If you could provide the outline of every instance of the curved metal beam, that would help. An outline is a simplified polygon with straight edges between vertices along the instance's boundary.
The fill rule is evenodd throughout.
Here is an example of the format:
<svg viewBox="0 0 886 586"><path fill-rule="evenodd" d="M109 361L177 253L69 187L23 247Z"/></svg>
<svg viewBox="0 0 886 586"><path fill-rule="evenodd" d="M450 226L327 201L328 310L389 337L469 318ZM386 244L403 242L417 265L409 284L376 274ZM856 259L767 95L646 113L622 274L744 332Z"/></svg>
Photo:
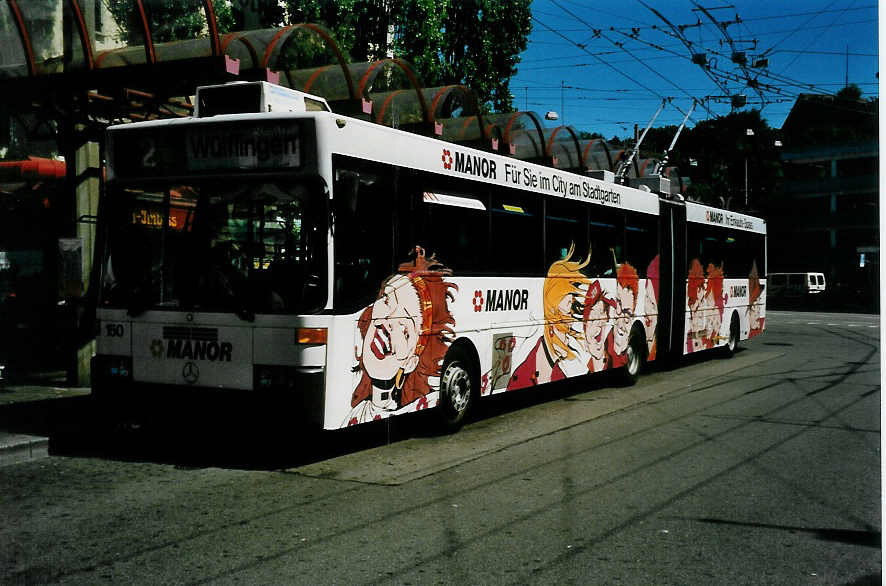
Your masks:
<svg viewBox="0 0 886 586"><path fill-rule="evenodd" d="M527 116L532 121L536 128L539 139L539 143L540 145L544 144L543 130L536 117L531 114L531 112L514 112L510 118L503 133L503 140L506 142L511 142L511 128L514 121L520 116Z"/></svg>
<svg viewBox="0 0 886 586"><path fill-rule="evenodd" d="M320 36L335 55L343 72L348 88L349 95L351 99L357 99L357 93L355 92L353 80L344 58L337 44L331 36L321 26L310 23L303 23L292 25L282 28L273 38L266 48L264 57L262 63L262 67L269 68L276 66L276 62L272 64L271 57L278 42L285 36L292 33L296 28L304 28L309 30ZM283 44L287 43L284 39Z"/></svg>
<svg viewBox="0 0 886 586"><path fill-rule="evenodd" d="M386 110L392 101L396 96L405 92L406 90L401 89L393 92L386 98L381 107L376 117L376 123L382 124L384 119L384 114ZM392 123L393 125L393 118Z"/></svg>
<svg viewBox="0 0 886 586"><path fill-rule="evenodd" d="M362 77L360 83L358 90L361 96L366 96L365 88L370 80L375 78L377 74L370 77L370 75L373 71L386 63L391 63L396 65L406 74L407 78L415 91L423 112L423 116L426 122L430 123L434 122L432 115L421 91L421 86L414 72L407 63L399 59L393 59L387 58L372 63Z"/></svg>
<svg viewBox="0 0 886 586"><path fill-rule="evenodd" d="M144 44L147 62L151 64L156 64L156 55L149 24L148 23L144 7L143 0L135 0L141 20L144 36Z"/></svg>
<svg viewBox="0 0 886 586"><path fill-rule="evenodd" d="M88 69L92 70L95 66L92 48L80 5L78 0L70 0L71 8L80 32L80 37Z"/></svg>
<svg viewBox="0 0 886 586"><path fill-rule="evenodd" d="M33 48L29 34L20 10L17 4L16 0L6 0L9 6L19 32L26 58L26 63L28 68L29 76L36 76L36 69Z"/></svg>
<svg viewBox="0 0 886 586"><path fill-rule="evenodd" d="M571 126L561 125L554 129L550 136L546 145L545 152L546 156L553 156L552 149L553 142L555 137L560 131L564 129L568 131L572 137L575 147L575 152L580 162L582 161L581 152L581 148L577 136Z"/></svg>
<svg viewBox="0 0 886 586"><path fill-rule="evenodd" d="M334 63L329 65L323 66L316 69L307 80L302 88L304 92L309 93L314 82L323 74L330 69L335 67Z"/></svg>
<svg viewBox="0 0 886 586"><path fill-rule="evenodd" d="M589 153L590 149L596 142L600 142L603 147L603 150L606 156L607 161L609 170L611 170L612 166L612 159L607 142L600 138L596 138L589 141L582 153L581 160L583 165L587 166L587 157Z"/></svg>
<svg viewBox="0 0 886 586"><path fill-rule="evenodd" d="M212 2L212 0L203 0L205 14L210 36L212 56L219 56L221 53L219 36L217 22Z"/></svg>

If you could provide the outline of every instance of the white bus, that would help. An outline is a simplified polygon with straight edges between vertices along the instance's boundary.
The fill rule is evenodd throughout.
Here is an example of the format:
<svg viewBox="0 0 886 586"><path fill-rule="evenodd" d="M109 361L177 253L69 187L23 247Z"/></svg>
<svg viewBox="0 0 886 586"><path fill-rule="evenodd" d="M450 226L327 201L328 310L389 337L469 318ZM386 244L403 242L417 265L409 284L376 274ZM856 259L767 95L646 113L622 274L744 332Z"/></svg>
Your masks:
<svg viewBox="0 0 886 586"><path fill-rule="evenodd" d="M645 361L713 348L733 351L737 342L761 333L765 317L765 224L764 220L508 157L480 151L329 112L322 99L285 91L271 109L267 83L237 84L200 90L194 118L129 124L109 128L107 187L99 213L101 283L97 353L93 365L94 394L108 401L157 401L165 389L177 398L242 391L244 399L286 395L324 429L335 429L435 407L446 427L457 428L474 402L486 396L615 368L631 383Z"/></svg>

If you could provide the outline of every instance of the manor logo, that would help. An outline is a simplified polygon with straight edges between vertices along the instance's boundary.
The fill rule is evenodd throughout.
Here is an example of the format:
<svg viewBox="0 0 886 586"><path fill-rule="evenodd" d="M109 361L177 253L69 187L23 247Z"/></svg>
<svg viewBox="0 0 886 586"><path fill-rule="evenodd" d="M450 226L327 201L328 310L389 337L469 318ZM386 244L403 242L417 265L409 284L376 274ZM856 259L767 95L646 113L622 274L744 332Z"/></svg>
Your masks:
<svg viewBox="0 0 886 586"><path fill-rule="evenodd" d="M485 304L483 296L481 291L476 291L474 298L474 310L478 312L481 311L513 311L526 310L528 307L528 289L500 290L492 289L486 291Z"/></svg>
<svg viewBox="0 0 886 586"><path fill-rule="evenodd" d="M473 307L475 312L479 312L482 311L483 307L484 300L483 295L481 290L476 290L474 294L473 301Z"/></svg>
<svg viewBox="0 0 886 586"><path fill-rule="evenodd" d="M443 169L454 171L458 173L489 179L497 180L497 165L496 161L481 155L471 154L466 154L461 152L448 149L442 149L442 154L441 158Z"/></svg>

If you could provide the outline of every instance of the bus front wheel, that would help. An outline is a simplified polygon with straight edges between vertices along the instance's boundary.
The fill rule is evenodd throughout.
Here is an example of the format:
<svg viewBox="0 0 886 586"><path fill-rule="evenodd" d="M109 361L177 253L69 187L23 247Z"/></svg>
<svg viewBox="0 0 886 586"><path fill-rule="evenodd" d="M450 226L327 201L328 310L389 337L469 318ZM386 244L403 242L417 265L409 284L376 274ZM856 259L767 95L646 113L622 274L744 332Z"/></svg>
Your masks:
<svg viewBox="0 0 886 586"><path fill-rule="evenodd" d="M468 358L463 353L457 352L451 356L447 356L442 369L440 379L440 396L438 408L439 418L444 431L452 432L460 428L474 401L475 379L474 371Z"/></svg>
<svg viewBox="0 0 886 586"><path fill-rule="evenodd" d="M737 349L739 340L739 324L737 316L733 314L730 325L728 341L724 348L723 352L726 357L732 357Z"/></svg>

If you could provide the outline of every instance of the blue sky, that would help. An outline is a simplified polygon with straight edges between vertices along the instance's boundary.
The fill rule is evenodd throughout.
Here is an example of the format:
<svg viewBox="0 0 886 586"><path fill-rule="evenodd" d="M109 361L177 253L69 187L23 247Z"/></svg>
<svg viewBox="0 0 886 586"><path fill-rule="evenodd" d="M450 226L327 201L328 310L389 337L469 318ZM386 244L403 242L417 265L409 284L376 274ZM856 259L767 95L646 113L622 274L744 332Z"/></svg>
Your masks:
<svg viewBox="0 0 886 586"><path fill-rule="evenodd" d="M560 122L547 122L551 127L563 122L579 130L602 133L606 138L632 136L635 123L643 130L664 99L671 98L654 125L679 124L696 98L702 101L691 116L689 126L711 117L730 113L730 96L745 94L749 108L762 108L762 116L775 128L780 127L799 93L837 93L846 80L859 86L866 98L878 95L878 6L870 0L811 0L803 2L740 0L728 5L725 1L658 0L627 0L612 2L561 0L534 0L531 5L534 26L511 87L516 109L560 113ZM709 75L689 57L702 54L715 72ZM748 63L744 70L732 60L733 53L744 52ZM768 67L751 67L753 61L768 59ZM748 86L747 79L755 80L759 91ZM652 11L657 10L675 29Z"/></svg>

